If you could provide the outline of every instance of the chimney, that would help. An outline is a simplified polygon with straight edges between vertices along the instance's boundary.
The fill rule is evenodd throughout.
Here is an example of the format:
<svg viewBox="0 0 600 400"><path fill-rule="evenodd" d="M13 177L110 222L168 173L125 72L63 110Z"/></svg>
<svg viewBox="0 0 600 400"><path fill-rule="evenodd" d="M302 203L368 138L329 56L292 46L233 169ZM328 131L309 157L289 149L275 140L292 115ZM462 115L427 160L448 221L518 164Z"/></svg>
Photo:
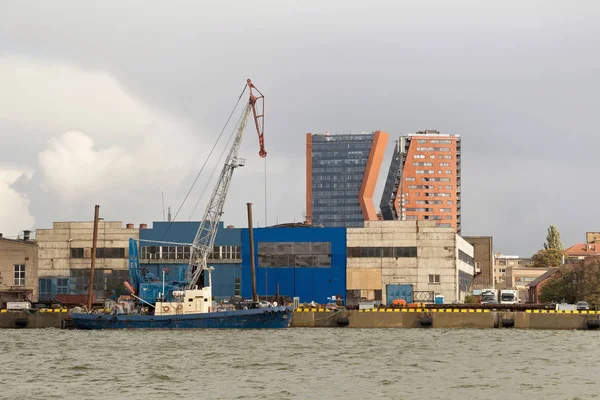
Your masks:
<svg viewBox="0 0 600 400"><path fill-rule="evenodd" d="M128 229L132 229L134 228L134 224L130 223L128 223L127 225L126 223L126 228Z"/></svg>
<svg viewBox="0 0 600 400"><path fill-rule="evenodd" d="M23 233L23 240L26 241L30 239L30 231L28 230L24 230Z"/></svg>
<svg viewBox="0 0 600 400"><path fill-rule="evenodd" d="M144 223L139 225L139 229L147 229L147 224Z"/></svg>

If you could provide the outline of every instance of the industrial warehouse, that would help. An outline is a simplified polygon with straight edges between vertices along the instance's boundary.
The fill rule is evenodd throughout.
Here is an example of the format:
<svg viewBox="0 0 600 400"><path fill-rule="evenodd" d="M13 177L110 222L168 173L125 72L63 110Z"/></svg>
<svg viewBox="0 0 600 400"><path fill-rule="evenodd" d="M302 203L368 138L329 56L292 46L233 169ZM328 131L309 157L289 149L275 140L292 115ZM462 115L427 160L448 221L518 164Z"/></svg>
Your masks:
<svg viewBox="0 0 600 400"><path fill-rule="evenodd" d="M303 225L254 228L257 291L261 298L270 299L277 297L298 298L301 303L326 304L336 298L354 306L363 301L387 305L400 290L407 299L423 302L433 301L435 296L442 296L448 302L460 302L471 289L474 274L473 248L449 228L439 227L428 221L371 221L362 228L327 228ZM100 221L96 272L94 278L94 295L96 301L125 294L124 281L128 280L129 238L140 242L140 265L146 274L158 277L165 271L167 281L181 281L188 266L190 245L199 226L199 222L155 222L149 229L145 224L138 228L116 221ZM66 303L80 302L87 295L92 242L92 222L56 222L53 229L37 230L38 241L5 241L19 246L30 245L37 253L25 272L28 279L24 289L32 294L31 301L56 298ZM247 228L223 227L221 223L209 261L214 268L212 279L214 300L222 301L234 296L251 297L250 272L250 253Z"/></svg>

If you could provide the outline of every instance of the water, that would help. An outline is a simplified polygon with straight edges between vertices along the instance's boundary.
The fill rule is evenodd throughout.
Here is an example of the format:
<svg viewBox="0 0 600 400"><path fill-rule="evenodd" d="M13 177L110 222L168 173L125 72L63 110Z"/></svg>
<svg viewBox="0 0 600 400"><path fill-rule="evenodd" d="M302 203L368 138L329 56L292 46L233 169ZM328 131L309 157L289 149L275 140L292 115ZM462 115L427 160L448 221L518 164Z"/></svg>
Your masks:
<svg viewBox="0 0 600 400"><path fill-rule="evenodd" d="M464 330L422 329L295 329L264 331L183 330L179 331L67 331L48 329L44 330L0 330L0 398L7 399L214 399L366 399L380 398L401 399L598 399L600 390L600 333L587 331Z"/></svg>

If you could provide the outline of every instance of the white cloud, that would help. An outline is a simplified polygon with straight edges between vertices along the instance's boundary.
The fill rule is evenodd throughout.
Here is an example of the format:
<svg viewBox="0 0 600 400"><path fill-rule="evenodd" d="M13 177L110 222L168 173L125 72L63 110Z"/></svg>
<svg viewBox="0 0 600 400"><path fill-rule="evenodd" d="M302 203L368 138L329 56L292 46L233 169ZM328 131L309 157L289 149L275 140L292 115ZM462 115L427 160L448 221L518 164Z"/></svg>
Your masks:
<svg viewBox="0 0 600 400"><path fill-rule="evenodd" d="M35 221L34 217L29 212L30 199L25 195L16 190L13 186L18 180L31 180L31 174L27 172L13 168L0 167L0 198L2 206L0 209L0 231L6 237L12 237L16 236L23 230L31 229Z"/></svg>
<svg viewBox="0 0 600 400"><path fill-rule="evenodd" d="M57 138L51 138L48 142L48 148L39 154L39 163L45 179L41 186L46 190L53 191L62 198L68 200L74 200L106 189L118 183L131 169L133 165L133 157L120 147L114 146L104 149L95 149L93 139L79 132L73 131L65 133Z"/></svg>

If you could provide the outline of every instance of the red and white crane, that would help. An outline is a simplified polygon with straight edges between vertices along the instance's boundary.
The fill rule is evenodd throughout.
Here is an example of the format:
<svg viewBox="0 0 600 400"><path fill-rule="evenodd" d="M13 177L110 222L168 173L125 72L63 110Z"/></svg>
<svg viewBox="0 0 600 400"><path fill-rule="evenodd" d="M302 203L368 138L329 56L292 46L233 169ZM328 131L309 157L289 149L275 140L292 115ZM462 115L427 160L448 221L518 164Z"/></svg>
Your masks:
<svg viewBox="0 0 600 400"><path fill-rule="evenodd" d="M264 96L253 84L249 78L245 87L249 89L249 99L241 118L232 144L219 177L208 204L191 248L189 267L191 275L187 287L189 289L203 286L203 276L205 271L210 270L207 266L207 258L213 250L216 235L234 170L245 165L245 159L238 157L244 131L251 111L252 111L259 141L259 156L263 158L267 155L264 145ZM209 278L209 286L212 284Z"/></svg>

